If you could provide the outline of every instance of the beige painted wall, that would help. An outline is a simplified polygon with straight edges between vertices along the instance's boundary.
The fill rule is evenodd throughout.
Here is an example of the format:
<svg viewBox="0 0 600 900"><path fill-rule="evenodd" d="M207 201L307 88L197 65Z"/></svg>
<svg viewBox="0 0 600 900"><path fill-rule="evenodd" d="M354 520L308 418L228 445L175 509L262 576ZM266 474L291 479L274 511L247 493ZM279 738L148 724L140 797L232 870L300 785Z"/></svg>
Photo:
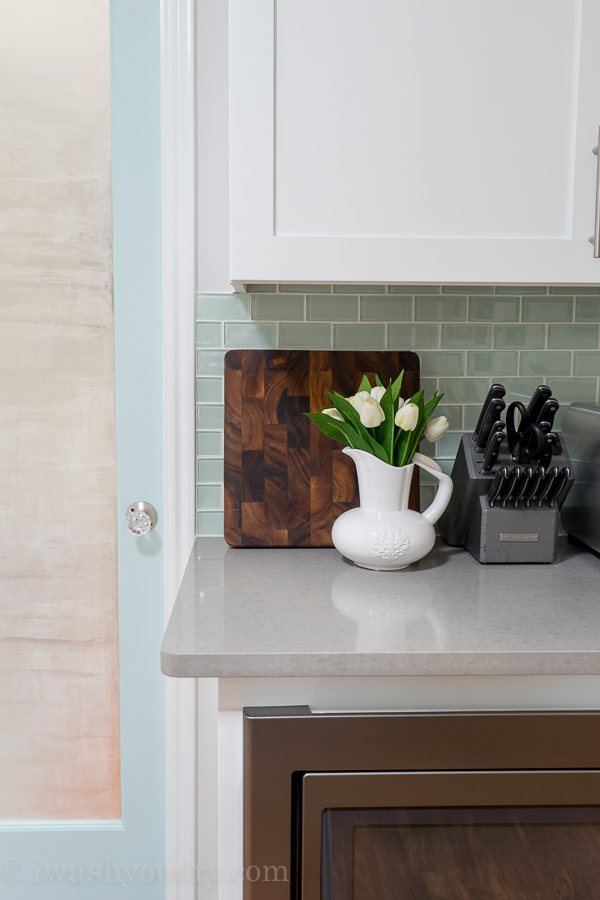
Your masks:
<svg viewBox="0 0 600 900"><path fill-rule="evenodd" d="M111 260L109 0L0 0L0 401L0 819L118 818L120 814L119 766L113 326Z"/></svg>

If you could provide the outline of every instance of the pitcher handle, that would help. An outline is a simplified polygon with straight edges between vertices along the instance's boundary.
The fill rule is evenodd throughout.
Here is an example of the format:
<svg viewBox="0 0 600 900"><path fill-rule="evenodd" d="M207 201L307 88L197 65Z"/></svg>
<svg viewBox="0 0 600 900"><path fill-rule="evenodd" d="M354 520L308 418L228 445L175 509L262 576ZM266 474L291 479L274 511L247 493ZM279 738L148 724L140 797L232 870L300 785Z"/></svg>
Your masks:
<svg viewBox="0 0 600 900"><path fill-rule="evenodd" d="M436 523L446 509L450 500L453 489L453 483L450 477L443 472L438 464L433 460L418 452L414 452L412 461L421 468L433 475L439 482L439 486L434 499L432 503L422 514L432 525Z"/></svg>

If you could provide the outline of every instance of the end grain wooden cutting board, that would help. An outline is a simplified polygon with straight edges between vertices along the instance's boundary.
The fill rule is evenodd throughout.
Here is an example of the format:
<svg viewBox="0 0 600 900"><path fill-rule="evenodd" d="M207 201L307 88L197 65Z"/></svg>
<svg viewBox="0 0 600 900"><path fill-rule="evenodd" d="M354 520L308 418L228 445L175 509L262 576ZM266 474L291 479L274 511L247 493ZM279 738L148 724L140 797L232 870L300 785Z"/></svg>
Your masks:
<svg viewBox="0 0 600 900"><path fill-rule="evenodd" d="M227 542L234 547L330 547L332 522L343 512L360 504L353 460L342 453L343 445L328 438L303 414L330 404L325 392L334 389L346 397L356 393L363 375L367 375L373 385L376 372L385 385L405 369L401 396L407 400L419 389L419 358L415 352L390 351L229 350L225 357L224 498L224 534ZM409 507L418 510L419 487L418 471L415 467Z"/></svg>

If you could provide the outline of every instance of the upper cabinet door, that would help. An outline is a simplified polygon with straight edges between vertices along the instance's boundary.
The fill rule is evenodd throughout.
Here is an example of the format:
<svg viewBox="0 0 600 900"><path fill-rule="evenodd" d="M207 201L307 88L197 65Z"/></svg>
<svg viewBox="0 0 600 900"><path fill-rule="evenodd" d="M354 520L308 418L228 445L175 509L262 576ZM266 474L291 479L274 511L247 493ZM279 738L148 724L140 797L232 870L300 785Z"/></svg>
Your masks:
<svg viewBox="0 0 600 900"><path fill-rule="evenodd" d="M597 178L596 147L600 122L600 3L596 0L230 0L230 103L231 281L599 283L600 263L589 240L594 231Z"/></svg>

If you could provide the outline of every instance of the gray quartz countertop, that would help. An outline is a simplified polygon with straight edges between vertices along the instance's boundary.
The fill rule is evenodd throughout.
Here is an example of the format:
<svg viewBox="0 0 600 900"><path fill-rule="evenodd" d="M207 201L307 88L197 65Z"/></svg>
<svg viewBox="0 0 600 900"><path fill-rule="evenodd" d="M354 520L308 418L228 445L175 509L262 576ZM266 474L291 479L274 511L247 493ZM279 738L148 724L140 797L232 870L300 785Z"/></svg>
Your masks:
<svg viewBox="0 0 600 900"><path fill-rule="evenodd" d="M600 559L561 540L558 562L548 565L481 565L465 551L439 543L425 559L400 572L376 572L360 569L343 559L335 549L231 549L219 538L197 538L162 644L162 672L179 677L446 675L600 674Z"/></svg>

